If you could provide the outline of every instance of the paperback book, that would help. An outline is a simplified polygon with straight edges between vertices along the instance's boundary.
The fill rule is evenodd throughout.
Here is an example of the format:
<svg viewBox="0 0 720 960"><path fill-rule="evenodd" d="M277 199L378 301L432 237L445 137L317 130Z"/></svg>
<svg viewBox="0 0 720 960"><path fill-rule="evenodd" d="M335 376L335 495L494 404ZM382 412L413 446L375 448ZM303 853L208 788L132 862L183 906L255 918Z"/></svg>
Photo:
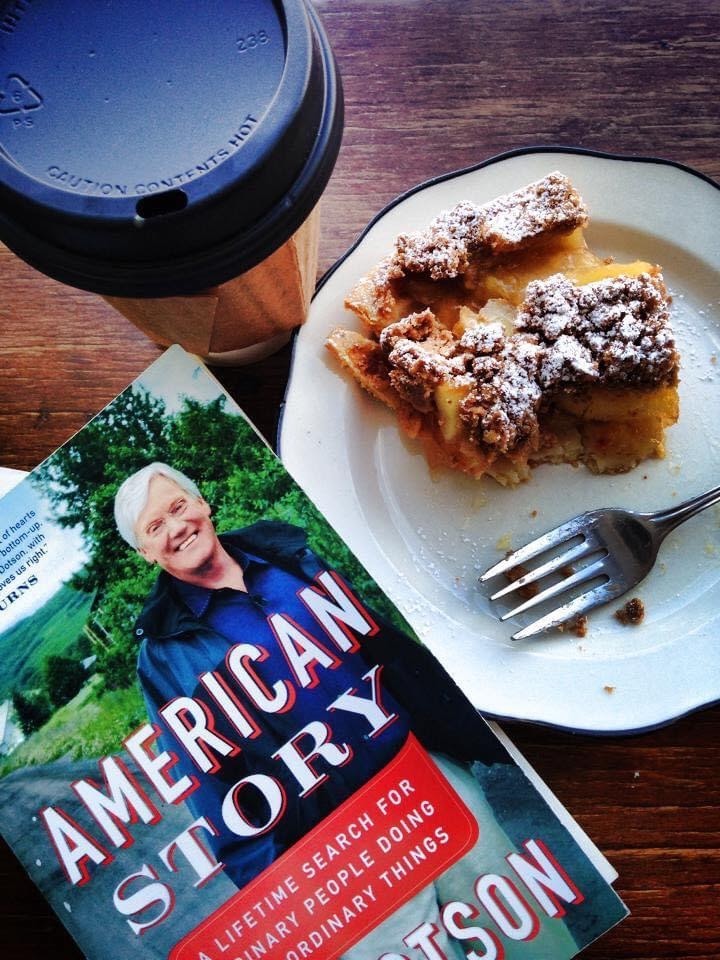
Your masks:
<svg viewBox="0 0 720 960"><path fill-rule="evenodd" d="M564 960L574 956L628 913L612 888L615 872L498 729L483 719L205 367L178 347L172 347L132 385L0 500L0 830L88 959L116 956L178 960Z"/></svg>

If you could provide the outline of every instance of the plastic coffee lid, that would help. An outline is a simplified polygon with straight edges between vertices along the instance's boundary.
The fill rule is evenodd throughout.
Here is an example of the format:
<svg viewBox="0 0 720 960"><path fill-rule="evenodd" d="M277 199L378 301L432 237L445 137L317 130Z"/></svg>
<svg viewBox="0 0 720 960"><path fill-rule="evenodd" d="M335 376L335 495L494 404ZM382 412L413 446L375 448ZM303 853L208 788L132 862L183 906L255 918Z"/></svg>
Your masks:
<svg viewBox="0 0 720 960"><path fill-rule="evenodd" d="M129 0L36 0L0 6L0 240L39 270L70 285L114 296L149 297L188 293L221 283L251 268L284 243L315 207L333 170L342 134L342 96L339 76L325 34L311 5L301 0Z"/></svg>

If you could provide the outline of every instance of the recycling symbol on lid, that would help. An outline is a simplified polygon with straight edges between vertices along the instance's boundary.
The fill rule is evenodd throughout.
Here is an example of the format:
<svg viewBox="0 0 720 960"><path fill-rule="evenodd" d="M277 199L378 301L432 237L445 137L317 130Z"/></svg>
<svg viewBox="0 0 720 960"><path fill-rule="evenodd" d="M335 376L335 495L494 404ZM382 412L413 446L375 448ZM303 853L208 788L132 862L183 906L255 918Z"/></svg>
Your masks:
<svg viewBox="0 0 720 960"><path fill-rule="evenodd" d="M24 113L40 108L43 103L41 96L35 91L31 85L18 74L9 74L0 90L0 115Z"/></svg>

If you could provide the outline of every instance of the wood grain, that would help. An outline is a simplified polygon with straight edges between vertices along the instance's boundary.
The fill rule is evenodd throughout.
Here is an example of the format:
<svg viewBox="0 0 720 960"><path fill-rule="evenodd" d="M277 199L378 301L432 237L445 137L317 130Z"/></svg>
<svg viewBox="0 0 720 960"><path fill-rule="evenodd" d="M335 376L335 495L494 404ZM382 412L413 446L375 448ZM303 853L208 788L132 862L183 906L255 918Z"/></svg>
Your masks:
<svg viewBox="0 0 720 960"><path fill-rule="evenodd" d="M340 64L346 95L346 128L340 157L323 201L320 268L325 271L390 199L421 181L513 149L548 144L671 159L720 180L719 104L720 7L715 0L668 2L629 0L624 5L588 0L315 0ZM720 953L720 783L720 706L688 716L661 730L623 738L589 737L518 723L506 724L507 731L621 873L616 887L633 912L630 918L585 952L590 960L716 960ZM158 356L158 349L99 298L46 279L2 247L0 251L0 464L29 470L62 443ZM4 960L52 956L57 960L79 960L79 952L5 846L0 851L0 900ZM289 346L262 363L216 373L272 443L290 363Z"/></svg>

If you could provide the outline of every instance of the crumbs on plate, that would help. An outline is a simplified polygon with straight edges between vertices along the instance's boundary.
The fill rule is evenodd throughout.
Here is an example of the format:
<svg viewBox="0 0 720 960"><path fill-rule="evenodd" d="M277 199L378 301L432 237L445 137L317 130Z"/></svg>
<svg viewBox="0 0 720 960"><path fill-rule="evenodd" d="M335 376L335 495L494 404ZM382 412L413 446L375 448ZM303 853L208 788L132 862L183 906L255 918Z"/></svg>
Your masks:
<svg viewBox="0 0 720 960"><path fill-rule="evenodd" d="M643 602L640 598L635 597L631 599L621 608L615 612L615 617L622 625L639 625L644 620L645 614L645 608Z"/></svg>
<svg viewBox="0 0 720 960"><path fill-rule="evenodd" d="M562 624L558 625L557 629L561 632L573 632L577 637L582 638L586 637L588 632L588 618L585 614L580 614Z"/></svg>

